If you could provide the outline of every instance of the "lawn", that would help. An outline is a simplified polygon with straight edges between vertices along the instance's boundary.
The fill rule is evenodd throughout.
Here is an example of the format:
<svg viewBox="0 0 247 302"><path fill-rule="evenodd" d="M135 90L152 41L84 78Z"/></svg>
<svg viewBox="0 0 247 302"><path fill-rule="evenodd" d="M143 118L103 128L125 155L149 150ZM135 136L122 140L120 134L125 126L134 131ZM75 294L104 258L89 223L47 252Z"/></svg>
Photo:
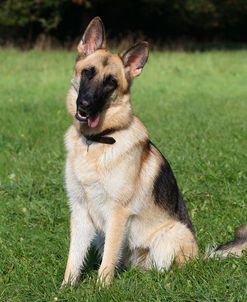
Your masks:
<svg viewBox="0 0 247 302"><path fill-rule="evenodd" d="M231 238L235 227L247 221L247 51L212 51L200 53L167 52L151 53L149 61L142 74L133 85L133 106L136 113L144 122L149 130L152 140L166 156L172 166L187 203L196 231L201 253L200 258L180 269L173 267L168 273L142 272L132 268L116 276L113 284L108 288L99 288L96 283L96 269L91 269L85 274L76 288L59 289L63 276L67 256L69 236L69 213L64 186L64 158L63 135L70 123L70 117L66 114L65 101L66 93L69 86L75 54L63 51L42 52L34 51L24 52L8 49L0 50L1 73L0 82L0 203L0 301L36 302L41 301L186 301L247 301L247 253L241 258L231 258L220 260L203 258L206 247L210 244L223 242Z"/></svg>

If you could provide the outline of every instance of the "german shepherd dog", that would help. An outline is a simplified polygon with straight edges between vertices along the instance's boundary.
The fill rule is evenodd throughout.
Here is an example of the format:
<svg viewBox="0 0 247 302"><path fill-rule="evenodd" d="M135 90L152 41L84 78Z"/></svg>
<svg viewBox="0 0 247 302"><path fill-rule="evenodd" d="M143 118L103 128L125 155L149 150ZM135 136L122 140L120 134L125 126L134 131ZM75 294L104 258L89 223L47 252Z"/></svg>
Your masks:
<svg viewBox="0 0 247 302"><path fill-rule="evenodd" d="M167 270L173 262L182 266L187 260L198 256L198 246L195 236L194 229L182 196L171 168L168 162L149 138L147 130L140 120L132 114L130 96L130 89L133 79L140 74L148 58L149 51L147 42L141 42L131 47L121 55L114 55L105 48L105 34L103 24L100 18L96 17L89 24L78 46L78 55L75 65L74 73L67 99L68 110L73 119L73 124L68 130L65 136L65 143L67 151L67 156L65 176L67 193L71 210L71 236L69 254L63 284L74 284L78 279L81 270L84 266L87 253L93 240L102 256L102 261L98 272L100 281L106 284L110 282L114 274L115 267L119 265L133 265L145 269ZM247 229L244 233L246 247L247 235Z"/></svg>

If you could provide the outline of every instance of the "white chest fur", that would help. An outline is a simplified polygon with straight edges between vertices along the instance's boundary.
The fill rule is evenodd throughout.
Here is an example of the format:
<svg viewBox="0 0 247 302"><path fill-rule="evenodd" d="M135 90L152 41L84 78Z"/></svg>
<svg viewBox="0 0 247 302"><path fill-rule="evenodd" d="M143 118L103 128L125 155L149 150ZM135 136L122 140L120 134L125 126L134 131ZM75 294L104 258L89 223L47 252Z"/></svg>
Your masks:
<svg viewBox="0 0 247 302"><path fill-rule="evenodd" d="M93 143L88 147L84 138L79 136L74 133L74 129L70 128L67 133L66 140L66 145L68 152L66 172L66 183L68 191L74 190L75 186L79 188L75 189L80 192L80 201L86 206L96 228L104 232L105 225L113 209L123 197L123 193L128 185L130 172L131 156L129 158L125 155L123 160L121 160L121 153L119 150L119 145L106 145L95 143ZM124 151L124 146L121 146L120 150ZM73 202L69 201L73 210Z"/></svg>

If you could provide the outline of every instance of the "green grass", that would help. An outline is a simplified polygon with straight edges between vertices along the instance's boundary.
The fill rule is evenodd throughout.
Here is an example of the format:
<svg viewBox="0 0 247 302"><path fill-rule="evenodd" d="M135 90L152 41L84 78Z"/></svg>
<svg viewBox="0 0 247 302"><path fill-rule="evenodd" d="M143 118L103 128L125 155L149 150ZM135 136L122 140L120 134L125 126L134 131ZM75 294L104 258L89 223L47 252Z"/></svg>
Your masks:
<svg viewBox="0 0 247 302"><path fill-rule="evenodd" d="M0 83L0 123L1 127L0 142L0 250L0 301L70 301L246 301L247 293L247 254L240 259L232 258L221 260L203 260L203 253L208 244L223 242L231 238L234 228L242 223L246 223L247 177L246 161L247 149L247 51L216 51L201 53L151 53L150 59L141 77L137 79L133 87L133 104L135 111L149 129L152 139L170 161L180 186L185 196L190 213L195 226L202 257L180 269L175 267L166 273L148 272L141 272L133 268L116 276L113 284L108 288L99 288L96 284L96 270L90 270L76 288L59 290L66 262L69 236L69 214L63 180L64 158L63 135L70 123L65 107L65 98L71 75L75 54L68 52L21 52L6 49L0 51L1 72Z"/></svg>

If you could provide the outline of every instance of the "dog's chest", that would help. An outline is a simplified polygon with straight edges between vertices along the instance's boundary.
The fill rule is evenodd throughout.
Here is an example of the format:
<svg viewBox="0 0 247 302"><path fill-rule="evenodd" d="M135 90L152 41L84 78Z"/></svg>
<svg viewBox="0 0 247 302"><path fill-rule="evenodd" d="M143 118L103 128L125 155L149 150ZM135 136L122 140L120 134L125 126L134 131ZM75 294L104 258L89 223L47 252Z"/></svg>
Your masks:
<svg viewBox="0 0 247 302"><path fill-rule="evenodd" d="M108 221L114 207L118 201L126 184L126 173L128 169L128 165L121 163L115 165L111 165L110 156L109 154L114 154L113 150L104 148L104 152L96 151L98 146L93 144L89 146L88 151L86 146L82 143L77 142L74 147L72 152L69 156L73 173L82 189L83 193L82 200L86 205L89 213L96 227L104 232L106 223ZM103 159L107 158L107 162Z"/></svg>

